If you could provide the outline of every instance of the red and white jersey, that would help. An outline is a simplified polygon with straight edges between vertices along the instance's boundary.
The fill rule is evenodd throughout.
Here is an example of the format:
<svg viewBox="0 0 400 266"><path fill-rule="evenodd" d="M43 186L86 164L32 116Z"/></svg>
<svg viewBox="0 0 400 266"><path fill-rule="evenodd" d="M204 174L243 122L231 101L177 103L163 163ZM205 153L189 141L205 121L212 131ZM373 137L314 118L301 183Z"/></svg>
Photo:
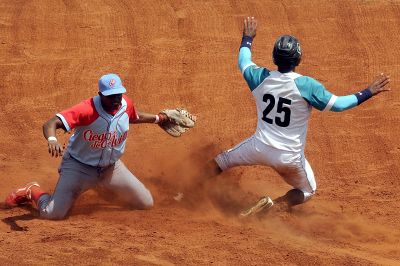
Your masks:
<svg viewBox="0 0 400 266"><path fill-rule="evenodd" d="M135 109L133 102L124 94L121 103L121 107L112 114L105 111L101 104L100 96L96 96L85 100L74 106L57 114L63 123L67 131L75 129L74 134L70 137L67 149L71 156L82 163L96 167L106 167L116 162L121 157L124 152L129 129L129 124L138 119L138 115Z"/></svg>

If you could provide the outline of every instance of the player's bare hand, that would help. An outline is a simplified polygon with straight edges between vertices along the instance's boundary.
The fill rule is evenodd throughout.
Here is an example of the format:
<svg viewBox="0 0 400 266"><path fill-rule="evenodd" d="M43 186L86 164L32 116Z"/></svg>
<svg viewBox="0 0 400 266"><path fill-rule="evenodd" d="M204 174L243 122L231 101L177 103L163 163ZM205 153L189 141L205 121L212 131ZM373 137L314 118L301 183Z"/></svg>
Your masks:
<svg viewBox="0 0 400 266"><path fill-rule="evenodd" d="M390 91L390 89L388 85L390 81L390 77L387 75L383 73L382 73L369 85L368 89L371 91L372 95L375 95L385 91Z"/></svg>
<svg viewBox="0 0 400 266"><path fill-rule="evenodd" d="M253 17L247 17L244 21L243 36L250 36L248 37L254 38L256 35L257 24L257 20Z"/></svg>
<svg viewBox="0 0 400 266"><path fill-rule="evenodd" d="M48 141L48 149L49 155L50 153L52 157L58 157L63 155L63 151L64 149L58 142L58 141L53 140L55 141Z"/></svg>

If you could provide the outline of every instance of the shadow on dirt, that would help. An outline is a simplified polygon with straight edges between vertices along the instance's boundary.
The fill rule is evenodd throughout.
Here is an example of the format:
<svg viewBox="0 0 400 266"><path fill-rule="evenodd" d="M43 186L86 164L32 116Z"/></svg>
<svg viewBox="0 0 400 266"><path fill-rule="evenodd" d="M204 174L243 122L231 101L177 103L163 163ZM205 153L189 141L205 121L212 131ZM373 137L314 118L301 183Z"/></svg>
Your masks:
<svg viewBox="0 0 400 266"><path fill-rule="evenodd" d="M2 222L10 226L10 230L15 231L28 231L28 227L26 226L22 226L18 225L17 221L26 221L35 219L38 217L37 212L32 206L27 205L25 206L19 206L22 208L29 211L31 213L28 213L20 215L12 216L1 219ZM0 209L4 210L8 210L10 209L6 207L4 203L0 203Z"/></svg>
<svg viewBox="0 0 400 266"><path fill-rule="evenodd" d="M26 214L15 216L3 218L1 221L6 224L9 225L11 230L14 231L28 231L28 227L26 226L19 226L17 222L23 220L23 221L32 220L36 218L36 216L30 213L31 214Z"/></svg>

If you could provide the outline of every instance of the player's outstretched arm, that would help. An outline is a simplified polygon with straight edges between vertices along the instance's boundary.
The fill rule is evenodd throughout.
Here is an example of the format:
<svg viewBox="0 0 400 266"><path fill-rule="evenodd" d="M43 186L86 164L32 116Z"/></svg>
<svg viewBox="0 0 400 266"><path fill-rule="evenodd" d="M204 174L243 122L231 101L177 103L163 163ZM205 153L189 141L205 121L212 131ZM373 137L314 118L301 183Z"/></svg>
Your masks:
<svg viewBox="0 0 400 266"><path fill-rule="evenodd" d="M154 114L147 113L139 111L137 111L138 117L139 118L133 121L134 124L145 123L157 123L157 116ZM159 117L158 119L160 119Z"/></svg>
<svg viewBox="0 0 400 266"><path fill-rule="evenodd" d="M174 137L180 137L184 133L195 126L195 123L197 118L185 109L179 108L173 109L165 109L161 111L156 115L146 113L142 112L137 112L139 118L131 123L154 123L159 125L165 132Z"/></svg>
<svg viewBox="0 0 400 266"><path fill-rule="evenodd" d="M389 75L382 73L377 77L375 78L367 88L359 92L352 95L344 96L338 96L333 105L331 110L335 112L339 112L350 109L354 107L359 105L365 101L378 94L385 91L389 91L390 89L388 85L390 81Z"/></svg>
<svg viewBox="0 0 400 266"><path fill-rule="evenodd" d="M353 94L342 96L337 96L328 91L321 83L314 79L306 76L299 77L294 81L304 99L306 99L312 106L321 111L326 111L341 112L356 107L374 96L382 92L391 90L389 87L390 79L388 75L382 73L377 77L376 77L366 89Z"/></svg>
<svg viewBox="0 0 400 266"><path fill-rule="evenodd" d="M389 86L390 79L388 75L382 73L374 79L370 85L366 89L356 93L352 95L355 99L353 104L350 96L338 97L335 103L332 108L334 112L335 110L341 110L341 111L349 109L353 107L361 104L373 96L377 95L382 92L390 90ZM341 105L340 109L338 107Z"/></svg>
<svg viewBox="0 0 400 266"><path fill-rule="evenodd" d="M62 122L59 117L55 116L53 117L43 124L43 134L48 143L48 151L51 155L53 157L63 156L63 149L61 145L59 143L56 137L56 129L57 129L61 128L65 130L65 128Z"/></svg>

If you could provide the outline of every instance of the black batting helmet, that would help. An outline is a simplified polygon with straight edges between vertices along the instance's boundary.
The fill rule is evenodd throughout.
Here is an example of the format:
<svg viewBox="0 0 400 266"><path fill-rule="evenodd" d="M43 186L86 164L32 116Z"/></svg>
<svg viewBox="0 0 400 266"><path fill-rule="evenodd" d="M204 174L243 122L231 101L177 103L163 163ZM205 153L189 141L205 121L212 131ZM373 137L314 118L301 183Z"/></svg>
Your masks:
<svg viewBox="0 0 400 266"><path fill-rule="evenodd" d="M273 58L274 62L277 66L286 67L293 67L297 66L300 62L302 54L299 41L294 36L288 35L281 35L275 43L273 51Z"/></svg>

